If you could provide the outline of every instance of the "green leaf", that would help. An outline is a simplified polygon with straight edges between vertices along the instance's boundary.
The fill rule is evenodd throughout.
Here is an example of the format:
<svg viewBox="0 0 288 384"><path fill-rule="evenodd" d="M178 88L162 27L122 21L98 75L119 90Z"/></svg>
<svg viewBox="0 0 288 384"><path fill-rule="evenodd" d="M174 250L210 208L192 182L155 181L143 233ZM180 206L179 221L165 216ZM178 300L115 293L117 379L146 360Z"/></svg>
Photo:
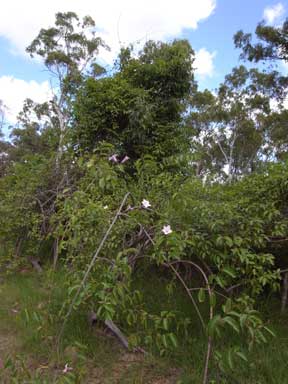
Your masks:
<svg viewBox="0 0 288 384"><path fill-rule="evenodd" d="M231 349L228 351L227 362L228 360L228 365L231 370L233 370L234 366L233 359L233 353Z"/></svg>
<svg viewBox="0 0 288 384"><path fill-rule="evenodd" d="M234 278L236 277L236 273L235 272L232 268L228 267L224 267L222 271L231 277Z"/></svg>
<svg viewBox="0 0 288 384"><path fill-rule="evenodd" d="M225 286L224 280L218 276L217 275L215 279L217 283L221 288L222 288L226 287Z"/></svg>
<svg viewBox="0 0 288 384"><path fill-rule="evenodd" d="M216 243L217 246L222 246L223 244L223 238L224 237L220 236L218 238L217 236Z"/></svg>
<svg viewBox="0 0 288 384"><path fill-rule="evenodd" d="M228 314L231 310L232 305L232 301L229 297L229 299L227 299L225 304L222 306L223 310L224 313Z"/></svg>
<svg viewBox="0 0 288 384"><path fill-rule="evenodd" d="M198 299L200 303L203 303L205 300L205 290L202 288L200 288L198 292Z"/></svg>
<svg viewBox="0 0 288 384"><path fill-rule="evenodd" d="M102 177L99 181L99 187L102 189L106 188L105 187L105 179L103 178Z"/></svg>
<svg viewBox="0 0 288 384"><path fill-rule="evenodd" d="M239 327L237 323L232 317L227 316L223 318L223 321L231 326L235 331L235 332L239 333L240 332Z"/></svg>
<svg viewBox="0 0 288 384"><path fill-rule="evenodd" d="M248 363L248 360L246 356L243 352L239 351L237 351L234 353L238 356L244 361Z"/></svg>
<svg viewBox="0 0 288 384"><path fill-rule="evenodd" d="M165 318L163 320L163 328L166 330L170 329L169 328L168 320L169 319Z"/></svg>
<svg viewBox="0 0 288 384"><path fill-rule="evenodd" d="M167 339L165 334L162 335L162 340L163 344L167 350L168 347L168 344Z"/></svg>
<svg viewBox="0 0 288 384"><path fill-rule="evenodd" d="M208 325L208 332L210 336L214 336L215 333L219 323L221 320L221 316L219 315L214 316L209 322Z"/></svg>
<svg viewBox="0 0 288 384"><path fill-rule="evenodd" d="M239 319L241 328L244 329L244 327L246 324L248 318L247 314L241 314Z"/></svg>
<svg viewBox="0 0 288 384"><path fill-rule="evenodd" d="M168 334L168 335L172 344L174 348L177 348L178 344L177 338L176 338L175 334L171 333Z"/></svg>
<svg viewBox="0 0 288 384"><path fill-rule="evenodd" d="M230 237L226 236L224 237L226 244L230 247L234 246L233 245L233 241Z"/></svg>
<svg viewBox="0 0 288 384"><path fill-rule="evenodd" d="M214 307L215 307L216 303L216 296L214 292L211 292L211 295L209 297L209 301L211 306Z"/></svg>
<svg viewBox="0 0 288 384"><path fill-rule="evenodd" d="M273 337L276 337L276 334L268 327L264 326L263 329Z"/></svg>

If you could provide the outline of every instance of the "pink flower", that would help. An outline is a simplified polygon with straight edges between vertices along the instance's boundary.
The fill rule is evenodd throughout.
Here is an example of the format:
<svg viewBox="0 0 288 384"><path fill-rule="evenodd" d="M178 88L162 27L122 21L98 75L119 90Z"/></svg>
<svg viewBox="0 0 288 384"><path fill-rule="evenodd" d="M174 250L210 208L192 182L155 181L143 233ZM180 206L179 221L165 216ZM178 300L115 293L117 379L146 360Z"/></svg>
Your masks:
<svg viewBox="0 0 288 384"><path fill-rule="evenodd" d="M66 363L64 368L62 372L65 373L66 373L73 370L73 368L68 366L68 363Z"/></svg>
<svg viewBox="0 0 288 384"><path fill-rule="evenodd" d="M118 155L117 154L113 154L113 155L109 157L109 161L116 163L118 163L118 157L117 159Z"/></svg>
<svg viewBox="0 0 288 384"><path fill-rule="evenodd" d="M127 156L126 156L122 159L121 164L122 164L129 160L130 158Z"/></svg>
<svg viewBox="0 0 288 384"><path fill-rule="evenodd" d="M173 232L172 231L172 230L170 225L164 225L162 229L162 233L165 235L167 235Z"/></svg>
<svg viewBox="0 0 288 384"><path fill-rule="evenodd" d="M151 205L149 201L145 199L143 199L141 205L142 203L142 207L146 209L150 207L151 207Z"/></svg>

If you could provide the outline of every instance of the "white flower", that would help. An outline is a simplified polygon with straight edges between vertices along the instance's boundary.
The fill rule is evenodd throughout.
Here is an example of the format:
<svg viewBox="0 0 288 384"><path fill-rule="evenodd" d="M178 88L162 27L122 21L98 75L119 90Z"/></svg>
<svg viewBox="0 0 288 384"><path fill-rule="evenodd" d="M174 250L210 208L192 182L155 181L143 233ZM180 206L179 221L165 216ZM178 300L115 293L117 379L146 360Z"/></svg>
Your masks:
<svg viewBox="0 0 288 384"><path fill-rule="evenodd" d="M141 205L142 203L142 207L146 209L150 207L151 207L151 205L149 201L145 199L143 199Z"/></svg>
<svg viewBox="0 0 288 384"><path fill-rule="evenodd" d="M66 363L64 368L62 372L65 373L69 372L69 371L73 370L73 368L68 366L68 363Z"/></svg>
<svg viewBox="0 0 288 384"><path fill-rule="evenodd" d="M102 208L106 210L107 208L108 210L108 205L106 205Z"/></svg>
<svg viewBox="0 0 288 384"><path fill-rule="evenodd" d="M117 154L113 154L113 155L109 157L109 161L111 161L115 163L118 163L118 157L117 159L118 155Z"/></svg>
<svg viewBox="0 0 288 384"><path fill-rule="evenodd" d="M121 162L121 164L122 164L129 160L130 158L127 156L125 156Z"/></svg>
<svg viewBox="0 0 288 384"><path fill-rule="evenodd" d="M162 233L165 235L167 235L173 232L172 231L172 230L170 225L164 225L162 229Z"/></svg>

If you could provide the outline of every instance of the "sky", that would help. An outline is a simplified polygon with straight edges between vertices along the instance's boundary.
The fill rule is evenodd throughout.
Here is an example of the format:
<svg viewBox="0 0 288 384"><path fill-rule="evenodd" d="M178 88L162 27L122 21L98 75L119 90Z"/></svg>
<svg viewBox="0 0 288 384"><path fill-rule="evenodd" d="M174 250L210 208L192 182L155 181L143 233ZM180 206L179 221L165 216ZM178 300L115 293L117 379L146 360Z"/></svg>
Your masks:
<svg viewBox="0 0 288 384"><path fill-rule="evenodd" d="M189 40L195 52L196 58L194 65L196 76L200 89L207 88L213 90L220 84L233 67L239 65L239 52L233 46L233 36L240 28L247 32L254 32L257 23L263 20L270 25L280 25L288 15L288 1L256 0L149 0L142 1L132 0L51 0L47 1L31 0L10 0L1 3L0 22L0 98L6 106L6 119L11 125L16 122L18 114L22 107L24 99L28 97L38 102L44 102L52 92L48 74L40 60L31 59L24 50L36 36L41 28L47 28L53 25L55 13L61 11L75 11L79 16L90 15L96 21L97 32L111 48L111 52L101 52L101 62L111 64L117 55L121 46L134 42L140 48L148 39L170 41L175 38L184 38Z"/></svg>

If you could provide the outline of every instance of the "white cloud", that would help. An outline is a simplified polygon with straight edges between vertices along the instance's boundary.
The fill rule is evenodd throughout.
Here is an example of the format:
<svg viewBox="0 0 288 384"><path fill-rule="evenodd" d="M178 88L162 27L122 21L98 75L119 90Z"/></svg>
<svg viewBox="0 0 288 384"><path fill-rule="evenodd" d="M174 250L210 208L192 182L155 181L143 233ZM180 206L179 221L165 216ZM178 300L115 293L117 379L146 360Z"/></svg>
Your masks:
<svg viewBox="0 0 288 384"><path fill-rule="evenodd" d="M213 60L216 56L216 52L210 52L205 48L201 48L200 50L196 52L195 57L195 61L193 66L195 69L195 73L201 77L212 77L212 76L214 72L214 67Z"/></svg>
<svg viewBox="0 0 288 384"><path fill-rule="evenodd" d="M47 2L31 0L20 1L16 0L8 0L1 3L0 24L0 36L6 37L11 44L11 49L16 53L23 53L26 47L38 33L40 29L53 25L55 13L59 11L74 11L80 16L88 14L94 18L101 35L112 49L112 53L105 55L105 59L110 62L115 57L115 53L119 50L120 45L138 41L143 43L148 39L165 39L171 37L179 36L184 29L195 29L200 21L205 19L211 15L216 5L216 0L180 0L176 2L167 0L148 0L144 1L126 0L94 1L96 0L51 0Z"/></svg>
<svg viewBox="0 0 288 384"><path fill-rule="evenodd" d="M280 70L281 68L285 75L287 75L288 73L288 62L286 61L281 61L280 66Z"/></svg>
<svg viewBox="0 0 288 384"><path fill-rule="evenodd" d="M38 102L43 102L48 100L51 95L51 89L48 81L46 81L39 83L33 80L27 82L23 80L15 78L12 76L2 76L0 79L0 98L7 107L5 111L5 119L11 123L16 123L18 113L22 110L23 103L26 98L30 98Z"/></svg>
<svg viewBox="0 0 288 384"><path fill-rule="evenodd" d="M74 11L80 16L89 15L93 17L100 35L111 48L111 52L101 52L101 58L108 63L112 63L121 45L138 42L140 47L147 39L165 40L181 36L183 29L196 29L199 22L209 17L213 12L216 6L216 0L180 0L176 2L169 0L148 0L144 1L128 0L112 0L106 1L84 0L51 0L47 2L31 0L8 0L1 3L0 22L0 35L9 41L11 51L15 54L25 54L25 49L42 28L53 26L56 12ZM0 79L0 97L9 108L7 117L11 123L15 122L17 114L22 108L23 100L28 97L40 102L46 100L50 88L48 82L38 83L34 81L26 81L3 75ZM214 55L203 49L198 52L196 64L198 75L211 75L213 68L212 60Z"/></svg>
<svg viewBox="0 0 288 384"><path fill-rule="evenodd" d="M264 19L267 23L271 25L278 21L283 15L285 11L283 4L281 2L271 6L269 6L264 9L263 15Z"/></svg>

